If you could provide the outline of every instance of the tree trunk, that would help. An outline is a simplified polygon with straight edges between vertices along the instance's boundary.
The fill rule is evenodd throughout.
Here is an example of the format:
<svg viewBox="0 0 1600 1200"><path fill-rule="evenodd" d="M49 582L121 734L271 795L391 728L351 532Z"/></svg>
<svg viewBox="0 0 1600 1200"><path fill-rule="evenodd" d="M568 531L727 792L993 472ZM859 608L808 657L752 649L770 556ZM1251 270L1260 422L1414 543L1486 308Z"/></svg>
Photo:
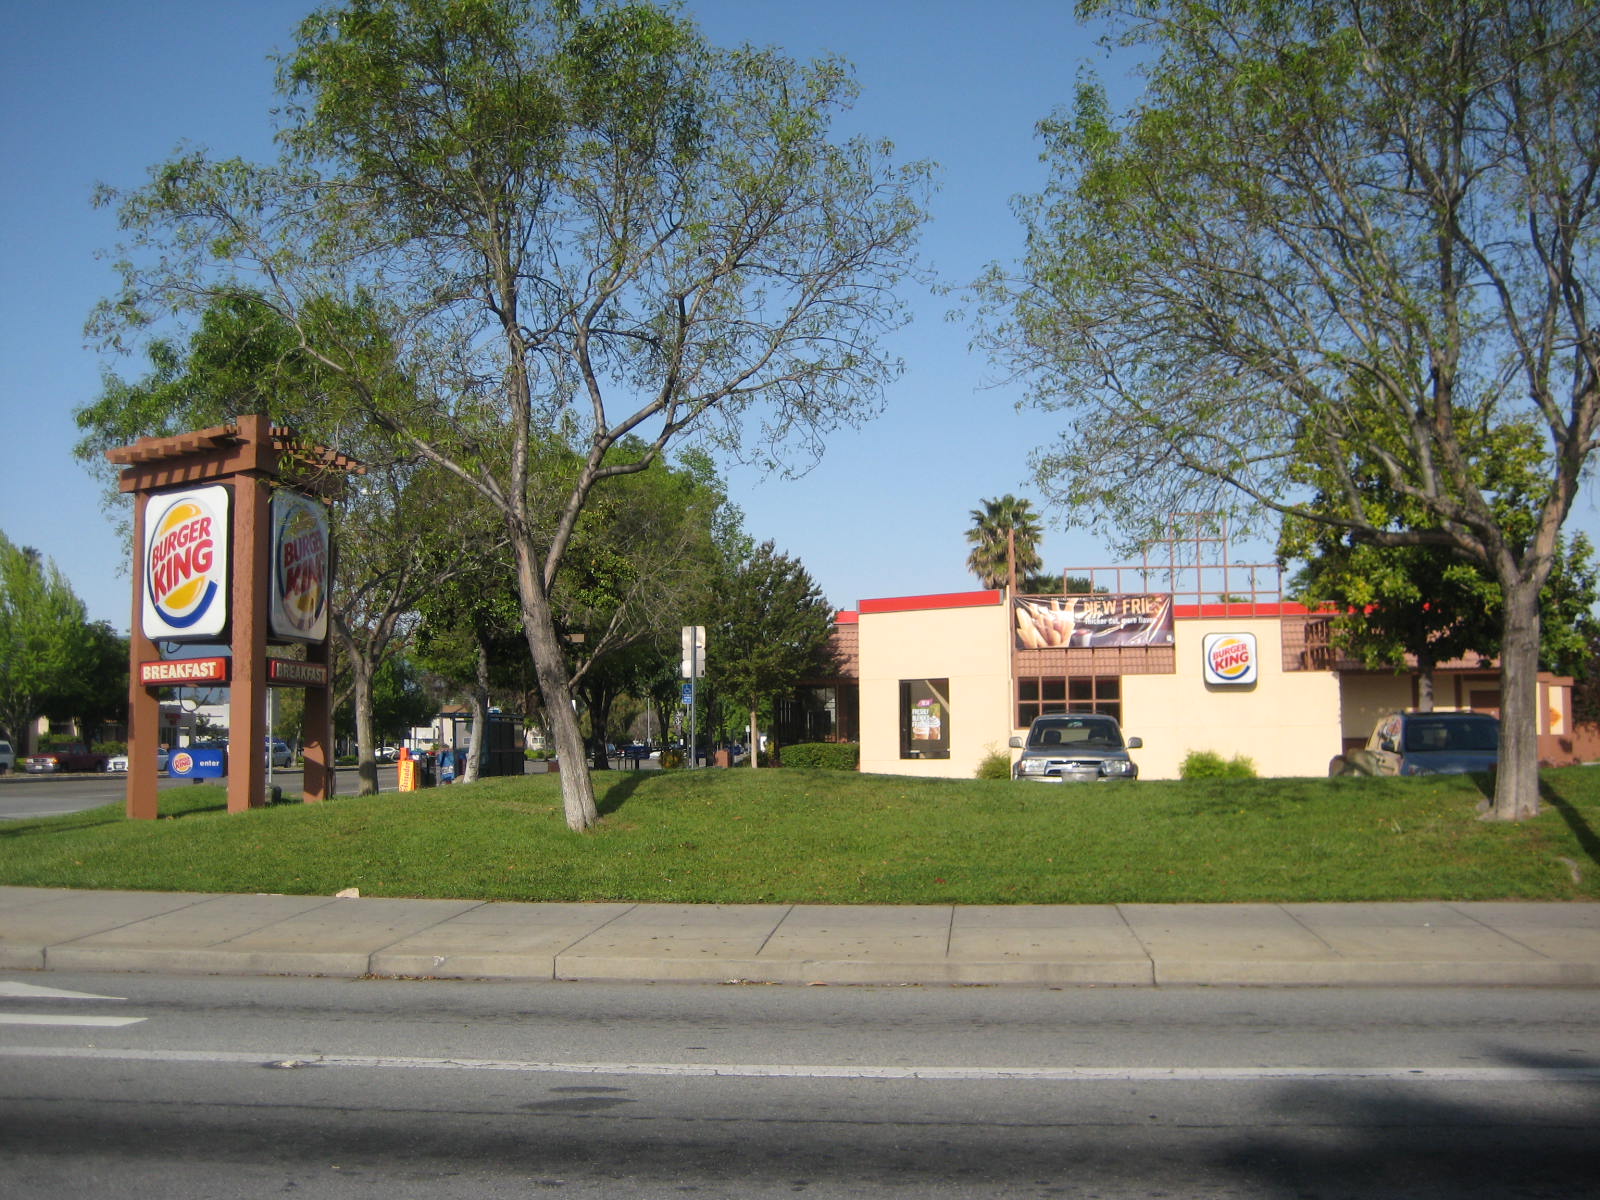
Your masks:
<svg viewBox="0 0 1600 1200"><path fill-rule="evenodd" d="M358 779L357 796L377 795L379 791L375 758L375 745L372 716L372 666L362 655L352 652L350 655L352 690L358 748Z"/></svg>
<svg viewBox="0 0 1600 1200"><path fill-rule="evenodd" d="M752 706L749 716L749 754L750 764L753 769L759 767L759 742L758 711Z"/></svg>
<svg viewBox="0 0 1600 1200"><path fill-rule="evenodd" d="M1434 711L1435 695L1435 663L1433 659L1419 656L1418 660L1417 697L1417 710L1421 712L1430 712Z"/></svg>
<svg viewBox="0 0 1600 1200"><path fill-rule="evenodd" d="M465 783L478 780L482 753L487 732L489 689L489 668L487 650L480 640L478 647L475 685L472 695L472 722L466 763L462 778Z"/></svg>
<svg viewBox="0 0 1600 1200"><path fill-rule="evenodd" d="M1497 820L1519 820L1539 813L1538 736L1538 662L1540 635L1539 590L1536 585L1520 582L1511 586L1502 585L1504 619L1501 650L1501 725L1499 757L1492 803L1487 806L1485 817Z"/></svg>
<svg viewBox="0 0 1600 1200"><path fill-rule="evenodd" d="M556 753L561 766L560 777L566 822L571 830L584 833L599 821L591 776L587 768L586 749L572 702L563 656L554 628L553 619L540 565L535 561L529 540L513 527L511 538L516 558L519 594L524 630L534 664L546 720L554 739Z"/></svg>

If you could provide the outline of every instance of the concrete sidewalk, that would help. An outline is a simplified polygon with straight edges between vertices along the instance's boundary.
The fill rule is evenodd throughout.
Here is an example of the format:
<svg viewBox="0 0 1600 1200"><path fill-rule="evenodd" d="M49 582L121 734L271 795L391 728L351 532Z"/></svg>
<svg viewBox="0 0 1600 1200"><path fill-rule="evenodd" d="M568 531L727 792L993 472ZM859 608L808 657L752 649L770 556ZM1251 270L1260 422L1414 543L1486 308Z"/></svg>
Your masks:
<svg viewBox="0 0 1600 1200"><path fill-rule="evenodd" d="M1118 986L1231 985L1445 985L1600 986L1600 904L1488 902L1463 903L1024 906L1017 907L595 904L552 904L263 895L214 895L0 887L0 969L560 980L886 984Z"/></svg>

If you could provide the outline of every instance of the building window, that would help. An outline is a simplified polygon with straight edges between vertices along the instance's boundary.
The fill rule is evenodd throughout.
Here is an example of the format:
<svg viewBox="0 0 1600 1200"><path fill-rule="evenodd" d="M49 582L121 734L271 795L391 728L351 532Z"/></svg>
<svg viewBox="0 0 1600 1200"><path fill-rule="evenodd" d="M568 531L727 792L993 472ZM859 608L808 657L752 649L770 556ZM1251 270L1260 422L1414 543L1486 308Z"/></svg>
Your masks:
<svg viewBox="0 0 1600 1200"><path fill-rule="evenodd" d="M1017 727L1027 727L1038 716L1049 713L1068 712L1098 713L1111 716L1121 722L1120 676L1024 676L1017 679Z"/></svg>
<svg viewBox="0 0 1600 1200"><path fill-rule="evenodd" d="M949 699L949 679L908 679L900 682L900 705L901 759L947 759L950 754L951 717Z"/></svg>

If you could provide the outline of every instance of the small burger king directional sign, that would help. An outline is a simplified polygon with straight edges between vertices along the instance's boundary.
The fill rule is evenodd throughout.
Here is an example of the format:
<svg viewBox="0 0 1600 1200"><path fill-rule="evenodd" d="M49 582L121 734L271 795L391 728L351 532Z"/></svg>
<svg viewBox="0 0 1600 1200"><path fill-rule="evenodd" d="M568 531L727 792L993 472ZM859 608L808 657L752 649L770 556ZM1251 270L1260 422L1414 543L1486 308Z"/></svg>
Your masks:
<svg viewBox="0 0 1600 1200"><path fill-rule="evenodd" d="M1207 685L1226 686L1248 686L1256 683L1258 658L1255 634L1246 633L1212 633L1203 637L1204 677Z"/></svg>

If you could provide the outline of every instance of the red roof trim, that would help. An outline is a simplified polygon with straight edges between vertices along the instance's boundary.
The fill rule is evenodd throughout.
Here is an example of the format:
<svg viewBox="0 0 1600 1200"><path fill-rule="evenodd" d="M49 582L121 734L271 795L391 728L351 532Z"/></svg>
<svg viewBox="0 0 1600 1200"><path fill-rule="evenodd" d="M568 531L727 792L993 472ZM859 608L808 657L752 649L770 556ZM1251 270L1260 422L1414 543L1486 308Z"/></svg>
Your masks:
<svg viewBox="0 0 1600 1200"><path fill-rule="evenodd" d="M960 608L998 605L1002 602L1003 594L1000 590L977 591L877 599L861 601L859 608L861 614Z"/></svg>
<svg viewBox="0 0 1600 1200"><path fill-rule="evenodd" d="M1270 618L1294 615L1306 615L1312 611L1302 604L1291 602L1258 603L1242 602L1217 602L1204 604L1174 605L1174 619L1259 618Z"/></svg>
<svg viewBox="0 0 1600 1200"><path fill-rule="evenodd" d="M834 621L834 625L853 625L857 624L859 620L859 616L858 612L851 610L840 610L835 614Z"/></svg>

